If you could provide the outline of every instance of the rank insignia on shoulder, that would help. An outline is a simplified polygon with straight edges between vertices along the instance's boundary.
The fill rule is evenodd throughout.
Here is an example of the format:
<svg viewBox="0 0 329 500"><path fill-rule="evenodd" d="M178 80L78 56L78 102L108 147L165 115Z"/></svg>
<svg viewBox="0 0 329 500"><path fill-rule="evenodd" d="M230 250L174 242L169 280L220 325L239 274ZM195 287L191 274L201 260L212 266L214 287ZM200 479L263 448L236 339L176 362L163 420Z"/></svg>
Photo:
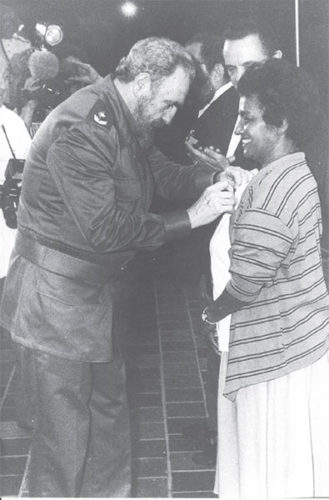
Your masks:
<svg viewBox="0 0 329 500"><path fill-rule="evenodd" d="M95 122L101 125L106 126L108 125L108 118L107 113L103 110L102 110L95 112L93 118Z"/></svg>

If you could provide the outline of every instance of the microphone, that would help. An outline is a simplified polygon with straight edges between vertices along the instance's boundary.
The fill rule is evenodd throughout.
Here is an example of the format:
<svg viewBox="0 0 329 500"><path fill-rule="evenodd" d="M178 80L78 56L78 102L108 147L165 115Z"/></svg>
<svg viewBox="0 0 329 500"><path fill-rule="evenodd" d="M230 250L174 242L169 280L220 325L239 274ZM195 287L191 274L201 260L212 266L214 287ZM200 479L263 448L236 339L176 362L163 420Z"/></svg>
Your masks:
<svg viewBox="0 0 329 500"><path fill-rule="evenodd" d="M28 62L28 66L31 74L34 79L39 80L48 80L52 79L56 77L59 71L59 61L56 55L49 51L45 49L35 50L29 58Z"/></svg>

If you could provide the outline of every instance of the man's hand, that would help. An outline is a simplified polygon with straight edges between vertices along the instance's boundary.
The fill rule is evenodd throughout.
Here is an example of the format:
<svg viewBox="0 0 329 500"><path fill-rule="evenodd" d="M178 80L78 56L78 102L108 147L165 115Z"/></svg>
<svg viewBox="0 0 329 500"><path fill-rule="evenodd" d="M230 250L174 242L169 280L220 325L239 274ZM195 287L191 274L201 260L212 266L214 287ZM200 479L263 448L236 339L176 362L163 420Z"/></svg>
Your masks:
<svg viewBox="0 0 329 500"><path fill-rule="evenodd" d="M212 222L222 214L228 212L232 212L234 205L234 193L231 185L227 182L217 182L217 183L207 188L206 189L198 200L189 208L187 210L190 220L192 229Z"/></svg>
<svg viewBox="0 0 329 500"><path fill-rule="evenodd" d="M195 140L192 136L185 141L185 144L189 155L194 163L206 164L206 165L211 167L215 172L220 172L228 168L234 162L235 158L233 157L226 158L220 151L213 148L209 148L207 147L201 150L195 147Z"/></svg>
<svg viewBox="0 0 329 500"><path fill-rule="evenodd" d="M43 82L38 79L37 79L32 76L30 76L30 77L26 79L23 89L25 91L31 94L33 94L40 90L42 86Z"/></svg>
<svg viewBox="0 0 329 500"><path fill-rule="evenodd" d="M243 184L248 184L251 179L257 172L257 170L249 171L245 170L238 166L232 166L235 160L235 156L225 157L219 150L212 147L208 148L199 149L195 147L195 143L196 139L192 136L190 136L185 143L191 157L195 163L205 164L213 169L216 174L216 180L223 182L227 181L234 189Z"/></svg>

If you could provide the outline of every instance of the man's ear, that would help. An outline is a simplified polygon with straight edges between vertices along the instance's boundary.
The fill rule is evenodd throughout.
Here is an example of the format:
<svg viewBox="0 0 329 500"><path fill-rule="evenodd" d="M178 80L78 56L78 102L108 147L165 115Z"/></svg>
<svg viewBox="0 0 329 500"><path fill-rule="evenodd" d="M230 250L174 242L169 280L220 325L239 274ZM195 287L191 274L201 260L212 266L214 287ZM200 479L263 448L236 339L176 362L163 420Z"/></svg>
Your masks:
<svg viewBox="0 0 329 500"><path fill-rule="evenodd" d="M281 59L282 59L283 55L283 54L281 50L276 50L272 57L274 58Z"/></svg>
<svg viewBox="0 0 329 500"><path fill-rule="evenodd" d="M284 118L281 125L278 127L277 128L279 135L283 135L285 134L287 130L289 125L287 119Z"/></svg>
<svg viewBox="0 0 329 500"><path fill-rule="evenodd" d="M134 83L133 90L135 96L137 96L150 95L151 91L151 87L152 83L151 78L149 74L145 72L144 72L137 74L133 82Z"/></svg>

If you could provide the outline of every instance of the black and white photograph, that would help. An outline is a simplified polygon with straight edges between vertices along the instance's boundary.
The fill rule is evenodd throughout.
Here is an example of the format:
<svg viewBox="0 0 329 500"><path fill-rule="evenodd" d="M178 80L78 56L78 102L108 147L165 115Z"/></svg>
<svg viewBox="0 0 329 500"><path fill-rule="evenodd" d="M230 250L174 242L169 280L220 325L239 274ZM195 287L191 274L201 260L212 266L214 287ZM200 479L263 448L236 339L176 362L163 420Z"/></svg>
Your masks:
<svg viewBox="0 0 329 500"><path fill-rule="evenodd" d="M0 496L42 498L149 498L290 499L329 499L329 0L0 0Z"/></svg>

